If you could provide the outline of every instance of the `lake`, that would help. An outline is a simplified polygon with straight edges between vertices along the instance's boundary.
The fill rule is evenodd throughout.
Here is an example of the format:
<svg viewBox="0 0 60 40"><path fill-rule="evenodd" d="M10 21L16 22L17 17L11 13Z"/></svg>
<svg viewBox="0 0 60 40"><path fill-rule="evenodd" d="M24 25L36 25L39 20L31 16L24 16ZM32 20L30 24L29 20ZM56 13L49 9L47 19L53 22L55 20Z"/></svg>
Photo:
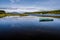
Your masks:
<svg viewBox="0 0 60 40"><path fill-rule="evenodd" d="M35 35L37 36L43 33L46 34L46 33L53 34L60 34L60 18L47 17L43 17L31 16L6 16L8 17L0 18L0 37L3 38L17 38L21 37L25 36L23 37L30 36L31 37ZM41 17L42 18L52 18L54 20L52 21L40 22Z"/></svg>
<svg viewBox="0 0 60 40"><path fill-rule="evenodd" d="M60 14L28 14L31 16L48 16L46 17L51 16L60 16Z"/></svg>

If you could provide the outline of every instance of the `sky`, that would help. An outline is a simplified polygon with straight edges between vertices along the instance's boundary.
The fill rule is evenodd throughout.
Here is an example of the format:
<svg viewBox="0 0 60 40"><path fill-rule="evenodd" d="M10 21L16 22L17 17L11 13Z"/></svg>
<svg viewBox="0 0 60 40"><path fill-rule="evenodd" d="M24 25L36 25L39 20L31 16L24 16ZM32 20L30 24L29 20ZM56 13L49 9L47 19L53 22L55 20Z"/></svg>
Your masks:
<svg viewBox="0 0 60 40"><path fill-rule="evenodd" d="M14 12L12 11L21 12L29 12L38 11L47 10L51 10L60 9L60 0L0 0L0 10L4 10L8 12Z"/></svg>

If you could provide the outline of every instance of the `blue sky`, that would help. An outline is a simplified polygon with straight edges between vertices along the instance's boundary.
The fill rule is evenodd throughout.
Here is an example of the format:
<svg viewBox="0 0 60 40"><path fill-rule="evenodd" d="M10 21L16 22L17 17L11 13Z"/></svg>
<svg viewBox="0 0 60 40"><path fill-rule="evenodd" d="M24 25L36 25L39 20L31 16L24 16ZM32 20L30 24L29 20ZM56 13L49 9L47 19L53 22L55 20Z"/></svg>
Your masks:
<svg viewBox="0 0 60 40"><path fill-rule="evenodd" d="M28 12L32 11L30 12L34 11L38 11L41 10L39 11L44 10L49 10L60 9L60 0L0 0L0 9L3 8L18 8L16 9L10 9L12 10L8 9L4 9L2 10L11 11L15 11L19 12L20 11L25 11L23 12L28 11L26 12L30 11Z"/></svg>

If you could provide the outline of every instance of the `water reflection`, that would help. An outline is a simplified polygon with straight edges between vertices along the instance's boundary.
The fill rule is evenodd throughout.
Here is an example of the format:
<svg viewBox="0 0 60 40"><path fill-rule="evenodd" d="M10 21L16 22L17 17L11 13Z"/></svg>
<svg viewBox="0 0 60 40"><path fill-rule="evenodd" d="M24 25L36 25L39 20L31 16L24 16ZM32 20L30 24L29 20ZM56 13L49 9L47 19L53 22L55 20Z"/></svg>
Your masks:
<svg viewBox="0 0 60 40"><path fill-rule="evenodd" d="M20 17L20 16L9 16L9 17L5 17L0 19L0 32L1 34L0 35L3 35L5 33L5 34L12 34L12 35L16 34L16 33L19 34L20 33L20 34L23 34L23 33L27 35L29 34L29 35L32 35L34 32L40 32L41 31L41 32L56 32L56 33L59 33L60 32L60 18L58 19L57 18L52 18L52 19L54 19L54 21L50 21L48 22L47 20L46 22L41 22L39 21L40 20L40 18L46 18L46 17L36 17L36 16L24 16L24 17ZM49 18L49 17L48 17ZM50 18L51 18L51 17Z"/></svg>

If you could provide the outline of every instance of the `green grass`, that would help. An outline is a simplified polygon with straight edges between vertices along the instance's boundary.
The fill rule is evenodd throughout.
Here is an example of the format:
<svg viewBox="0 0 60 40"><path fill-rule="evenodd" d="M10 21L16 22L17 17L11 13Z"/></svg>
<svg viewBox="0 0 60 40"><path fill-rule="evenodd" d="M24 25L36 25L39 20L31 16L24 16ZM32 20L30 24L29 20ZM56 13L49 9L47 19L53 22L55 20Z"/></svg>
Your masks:
<svg viewBox="0 0 60 40"><path fill-rule="evenodd" d="M6 13L8 14L0 14L0 18L2 18L6 16L28 16L28 14L10 14Z"/></svg>
<svg viewBox="0 0 60 40"><path fill-rule="evenodd" d="M0 18L5 17L7 15L5 14L0 14Z"/></svg>

